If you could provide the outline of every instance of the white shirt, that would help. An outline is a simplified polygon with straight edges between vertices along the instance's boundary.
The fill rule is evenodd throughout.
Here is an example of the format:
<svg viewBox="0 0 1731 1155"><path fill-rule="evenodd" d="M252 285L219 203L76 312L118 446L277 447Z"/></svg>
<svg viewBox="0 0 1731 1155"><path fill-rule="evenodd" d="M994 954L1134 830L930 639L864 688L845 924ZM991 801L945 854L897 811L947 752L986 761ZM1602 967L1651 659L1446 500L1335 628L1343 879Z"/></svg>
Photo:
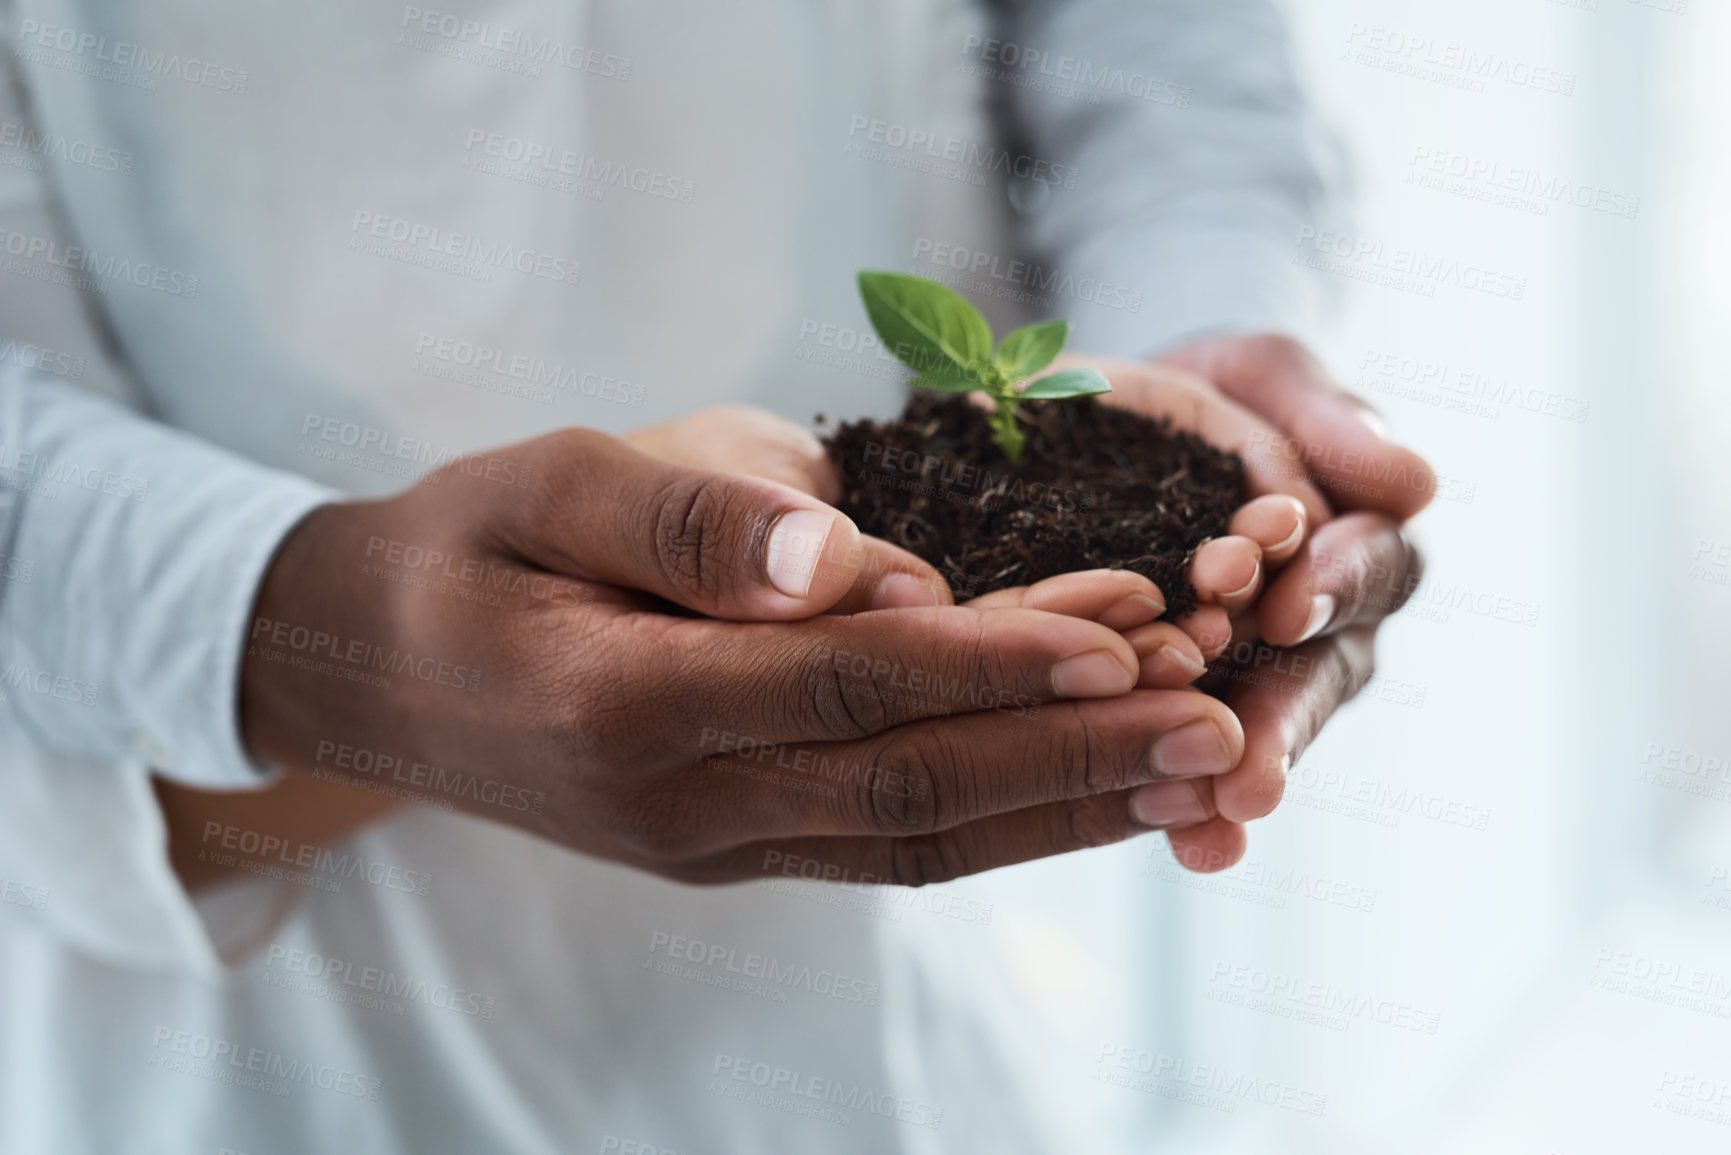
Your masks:
<svg viewBox="0 0 1731 1155"><path fill-rule="evenodd" d="M881 895L770 887L691 890L581 857L499 826L421 805L325 852L281 847L282 877L247 879L191 903L168 867L148 774L222 790L264 782L236 732L236 677L252 595L278 541L308 509L339 494L393 493L452 455L575 423L619 431L727 399L761 403L795 420L895 410L900 374L857 344L867 328L853 295L856 268L895 268L949 279L1001 321L1032 313L1069 315L1084 351L1135 356L1205 328L1279 324L1304 305L1290 239L1321 210L1279 22L1266 3L1034 3L987 11L962 3L453 3L434 8L317 2L224 11L173 0L119 9L73 0L21 0L9 14L0 153L0 766L0 1148L9 1151L515 1151L625 1150L1030 1151L1073 1147L1094 1125L1037 1066L986 903L969 885Z"/></svg>

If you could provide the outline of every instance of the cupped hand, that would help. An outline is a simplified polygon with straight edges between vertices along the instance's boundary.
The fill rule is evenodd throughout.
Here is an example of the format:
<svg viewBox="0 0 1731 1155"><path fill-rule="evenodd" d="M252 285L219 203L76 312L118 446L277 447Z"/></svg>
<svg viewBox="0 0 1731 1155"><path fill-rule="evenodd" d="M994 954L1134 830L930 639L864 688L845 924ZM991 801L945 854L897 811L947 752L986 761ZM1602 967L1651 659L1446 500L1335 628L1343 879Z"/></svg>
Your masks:
<svg viewBox="0 0 1731 1155"><path fill-rule="evenodd" d="M320 508L289 536L260 589L242 681L242 733L260 760L365 780L365 773L322 757L333 746L461 772L546 797L540 814L494 810L463 794L454 803L597 855L691 882L758 876L791 856L820 862L827 877L926 883L1207 818L1192 781L1226 772L1240 760L1244 737L1232 710L1198 691L1136 688L1145 671L1122 590L1148 598L1153 587L1113 578L1064 594L1066 613L1037 608L1053 591L1029 589L1019 605L895 607L845 615L823 614L855 594L867 547L850 521L794 485L674 465L592 431L569 430L488 454L504 471L457 462L399 497ZM413 581L366 566L368 557L410 555L442 558L447 581ZM488 479L502 474L531 479L525 488Z"/></svg>
<svg viewBox="0 0 1731 1155"><path fill-rule="evenodd" d="M1259 599L1213 597L1207 628L1218 675L1213 681L1245 728L1246 755L1232 773L1195 784L1213 817L1201 825L1169 832L1177 860L1194 870L1217 871L1238 862L1247 844L1244 823L1272 812L1283 792L1286 772L1336 709L1355 694L1374 671L1374 634L1381 621L1402 606L1422 575L1422 559L1402 523L1429 503L1438 478L1423 458L1389 440L1384 424L1365 404L1338 386L1318 360L1293 339L1272 335L1228 335L1195 342L1153 364L1101 363L1115 387L1105 400L1151 416L1164 416L1244 458L1251 501L1232 528L1262 547ZM1302 506L1304 523L1296 542L1269 549L1270 539L1284 527L1268 502L1275 495ZM1241 572L1249 549L1222 539L1197 552L1234 550ZM1259 508L1270 521L1258 525L1243 524Z"/></svg>
<svg viewBox="0 0 1731 1155"><path fill-rule="evenodd" d="M1131 631L1139 654L1166 656L1145 666L1144 688L1164 688L1193 682L1231 640L1229 613L1253 604L1268 576L1296 553L1306 534L1307 514L1303 504L1279 493L1255 497L1234 515L1227 535L1199 547L1187 573L1202 609L1177 625L1154 622L1165 610L1165 597L1150 581L1125 571L1101 570L1068 575L1040 585L1037 601L1025 603L1050 612L1072 614L1078 599L1105 607L1097 620L1121 631ZM758 408L726 404L633 433L626 439L638 448L671 463L774 480L831 503L840 497L842 484L820 441L807 430ZM855 588L833 608L835 612L953 603L951 589L935 569L904 549L870 536L862 537L860 574ZM977 608L1022 604L1023 588L988 594L969 603ZM1114 371L1145 372L1147 366L1111 362Z"/></svg>

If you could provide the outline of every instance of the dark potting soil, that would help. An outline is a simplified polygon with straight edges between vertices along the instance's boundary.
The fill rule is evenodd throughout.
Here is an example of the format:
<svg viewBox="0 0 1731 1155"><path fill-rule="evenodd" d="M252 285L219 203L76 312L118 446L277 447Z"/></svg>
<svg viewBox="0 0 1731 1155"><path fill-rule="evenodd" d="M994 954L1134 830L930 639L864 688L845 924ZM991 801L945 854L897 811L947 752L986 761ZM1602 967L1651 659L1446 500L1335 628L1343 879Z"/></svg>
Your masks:
<svg viewBox="0 0 1731 1155"><path fill-rule="evenodd" d="M845 488L839 506L863 531L906 548L941 570L959 601L1064 573L1100 568L1125 568L1149 577L1165 594L1167 618L1183 617L1196 603L1184 569L1197 545L1225 534L1231 514L1245 501L1242 460L1168 424L1088 399L1025 403L1021 408L1026 445L1020 463L1012 466L993 442L985 411L962 397L913 391L900 418L887 423L863 420L832 428L825 444Z"/></svg>

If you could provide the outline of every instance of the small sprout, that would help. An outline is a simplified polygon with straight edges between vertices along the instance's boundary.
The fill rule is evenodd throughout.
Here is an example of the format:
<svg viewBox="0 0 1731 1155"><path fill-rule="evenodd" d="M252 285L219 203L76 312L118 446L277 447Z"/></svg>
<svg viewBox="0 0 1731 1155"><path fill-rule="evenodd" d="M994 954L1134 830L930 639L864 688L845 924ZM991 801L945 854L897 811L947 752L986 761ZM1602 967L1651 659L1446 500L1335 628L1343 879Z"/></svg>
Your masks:
<svg viewBox="0 0 1731 1155"><path fill-rule="evenodd" d="M1017 424L1016 404L1022 400L1052 400L1110 392L1105 376L1090 367L1061 370L1018 390L1019 382L1049 366L1065 346L1069 328L1065 320L1052 320L1021 327L1007 334L994 351L990 329L984 317L964 298L941 284L915 276L862 270L858 276L860 292L871 323L887 349L916 373L912 386L947 393L985 392L996 407L989 421L996 443L1012 463L1019 462L1025 439Z"/></svg>

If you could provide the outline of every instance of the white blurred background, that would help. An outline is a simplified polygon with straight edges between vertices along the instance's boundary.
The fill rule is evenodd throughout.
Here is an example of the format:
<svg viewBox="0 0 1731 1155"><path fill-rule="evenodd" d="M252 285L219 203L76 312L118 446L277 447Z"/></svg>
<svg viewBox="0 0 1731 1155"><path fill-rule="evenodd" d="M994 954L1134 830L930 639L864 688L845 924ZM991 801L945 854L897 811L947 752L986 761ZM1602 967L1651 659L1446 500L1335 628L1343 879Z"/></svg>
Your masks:
<svg viewBox="0 0 1731 1155"><path fill-rule="evenodd" d="M1065 1042L1046 1058L1086 1111L1148 1150L1227 1152L1714 1152L1731 1150L1731 691L1724 644L1731 631L1731 409L1722 344L1731 331L1730 8L1721 0L1305 0L1289 8L1307 86L1340 142L1357 199L1337 325L1316 337L1331 366L1451 481L1416 526L1430 565L1415 602L1381 632L1378 678L1296 766L1281 810L1253 828L1249 860L1209 884L1183 880L1158 840L992 876L980 884L1000 900L999 934L1050 998L1044 1021ZM1429 291L1371 283L1407 249L1420 261L1495 271L1500 295L1434 277ZM1101 1085L1099 1057L1125 1053L1164 1070L1158 1093ZM1188 1094L1194 1086L1258 1086L1252 1095ZM1479 85L1456 60L1499 60ZM1078 886L1107 898L1077 913Z"/></svg>

